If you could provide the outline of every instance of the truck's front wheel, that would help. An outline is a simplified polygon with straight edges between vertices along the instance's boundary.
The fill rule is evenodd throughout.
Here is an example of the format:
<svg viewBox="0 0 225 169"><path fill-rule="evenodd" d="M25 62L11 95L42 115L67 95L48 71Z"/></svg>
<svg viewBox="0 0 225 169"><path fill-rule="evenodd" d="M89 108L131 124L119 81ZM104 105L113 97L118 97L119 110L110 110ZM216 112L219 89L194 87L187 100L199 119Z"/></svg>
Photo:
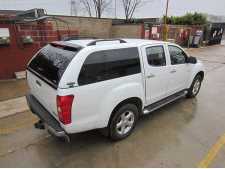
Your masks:
<svg viewBox="0 0 225 169"><path fill-rule="evenodd" d="M111 119L109 127L109 135L112 140L120 140L125 138L131 134L136 124L138 117L138 109L135 105L131 104L127 104L122 106L115 112L114 112L113 116Z"/></svg>
<svg viewBox="0 0 225 169"><path fill-rule="evenodd" d="M202 78L200 75L197 75L194 79L191 86L188 91L187 96L188 98L192 98L196 96L199 92L200 88L201 88Z"/></svg>

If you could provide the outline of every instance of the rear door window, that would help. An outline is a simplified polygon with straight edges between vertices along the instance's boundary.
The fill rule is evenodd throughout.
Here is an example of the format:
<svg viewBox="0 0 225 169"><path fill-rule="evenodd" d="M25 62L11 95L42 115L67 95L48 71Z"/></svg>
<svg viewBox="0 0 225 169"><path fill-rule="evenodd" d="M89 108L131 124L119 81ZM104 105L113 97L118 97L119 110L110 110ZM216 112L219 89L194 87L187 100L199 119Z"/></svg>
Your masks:
<svg viewBox="0 0 225 169"><path fill-rule="evenodd" d="M152 46L154 47L150 47L146 48L146 52L147 58L149 65L156 67L165 66L166 64L166 59L164 50L163 46Z"/></svg>
<svg viewBox="0 0 225 169"><path fill-rule="evenodd" d="M55 46L50 44L41 49L41 50L30 63L28 66L28 70L29 70L38 76L42 79L49 83L52 87L57 88L59 82L68 65L75 56L79 50L79 49L63 46Z"/></svg>
<svg viewBox="0 0 225 169"><path fill-rule="evenodd" d="M118 49L101 51L95 52L89 55L85 61L80 73L78 80L79 85L84 85L98 82L117 78L131 75L136 74L141 72L140 63L139 53L137 48L126 48L122 49Z"/></svg>

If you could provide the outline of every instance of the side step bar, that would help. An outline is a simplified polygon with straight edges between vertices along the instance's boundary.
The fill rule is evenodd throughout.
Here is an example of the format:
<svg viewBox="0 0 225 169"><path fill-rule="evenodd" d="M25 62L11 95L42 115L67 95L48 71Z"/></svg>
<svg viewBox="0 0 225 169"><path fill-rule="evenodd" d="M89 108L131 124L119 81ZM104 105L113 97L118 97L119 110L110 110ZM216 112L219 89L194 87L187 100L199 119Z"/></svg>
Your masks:
<svg viewBox="0 0 225 169"><path fill-rule="evenodd" d="M148 114L168 104L180 98L184 97L187 93L187 92L188 91L184 90L180 92L179 92L168 97L162 100L152 104L144 108L143 112L144 116L146 114Z"/></svg>

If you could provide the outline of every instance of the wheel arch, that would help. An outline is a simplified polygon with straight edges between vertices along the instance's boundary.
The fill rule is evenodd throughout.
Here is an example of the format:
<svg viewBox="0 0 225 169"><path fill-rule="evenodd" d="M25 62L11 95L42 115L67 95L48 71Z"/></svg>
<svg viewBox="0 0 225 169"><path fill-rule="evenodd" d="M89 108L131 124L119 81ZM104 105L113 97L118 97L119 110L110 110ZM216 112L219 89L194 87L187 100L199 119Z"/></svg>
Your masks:
<svg viewBox="0 0 225 169"><path fill-rule="evenodd" d="M196 75L195 77L199 75L200 77L201 75L201 80L203 80L205 75L204 72L205 71L199 71Z"/></svg>
<svg viewBox="0 0 225 169"><path fill-rule="evenodd" d="M199 71L194 71L191 75L188 81L187 88L188 90L190 88L193 82L197 75L198 77L198 74L201 78L201 80L202 82L205 76L205 72L202 70L197 70Z"/></svg>
<svg viewBox="0 0 225 169"><path fill-rule="evenodd" d="M115 113L118 109L124 105L129 104L133 104L137 106L139 115L140 115L142 111L143 103L141 99L142 98L136 97L130 97L132 98L128 98L124 100L117 104L111 113L108 123L108 125L109 125L112 118Z"/></svg>

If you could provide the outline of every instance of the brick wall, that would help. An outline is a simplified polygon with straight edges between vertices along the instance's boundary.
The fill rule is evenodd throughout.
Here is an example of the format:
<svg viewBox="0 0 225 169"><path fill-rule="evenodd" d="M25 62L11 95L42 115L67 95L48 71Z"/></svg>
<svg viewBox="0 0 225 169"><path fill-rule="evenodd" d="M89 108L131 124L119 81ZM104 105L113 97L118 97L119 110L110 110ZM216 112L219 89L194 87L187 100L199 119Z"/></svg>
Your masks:
<svg viewBox="0 0 225 169"><path fill-rule="evenodd" d="M101 19L85 17L80 17L62 16L54 16L67 22L54 22L53 25L54 29L59 29L59 30L63 29L68 26L72 30L79 30L79 35L81 36L90 37L105 38L109 38L111 37L112 21L111 19ZM69 23L69 25L66 24Z"/></svg>
<svg viewBox="0 0 225 169"><path fill-rule="evenodd" d="M60 40L62 36L74 35L78 35L78 31L73 29L71 30L65 29L57 30L53 28L53 26L52 21L40 21L38 22L32 22L24 24L14 24L10 23L6 24L1 24L0 22L0 28L8 28L10 33L10 45L8 46L0 46L0 56L1 60L0 65L0 79L4 79L15 78L14 73L16 72L25 70L28 62L39 49L43 46L50 42ZM31 36L34 41L32 44L24 44L23 45L22 38L26 36Z"/></svg>
<svg viewBox="0 0 225 169"><path fill-rule="evenodd" d="M69 28L72 29L79 30L79 35L82 36L88 37L107 38L114 38L118 37L125 38L143 38L144 34L143 29L143 24L130 24L112 25L112 19L101 19L85 17L57 16L53 16L55 17L63 20L69 23ZM64 22L59 22L61 23L53 23L53 27L56 29L61 29L67 26L68 25Z"/></svg>
<svg viewBox="0 0 225 169"><path fill-rule="evenodd" d="M53 41L58 40L57 32L55 31L53 31L53 27L52 27L51 23L40 22L37 22L33 23L23 24L17 25L19 34L20 37L22 38L26 36L31 36L33 39L35 44L37 44L39 48L43 46L49 42Z"/></svg>
<svg viewBox="0 0 225 169"><path fill-rule="evenodd" d="M39 47L41 47L50 42L60 40L65 36L76 35L78 35L78 31L73 29L71 30L68 29L64 27L63 26L60 30L54 29L53 24L55 22L49 21L45 22L40 22L29 24L24 24L18 25L18 30L21 37L28 36L26 35L32 36L33 40L34 38L34 43L38 44Z"/></svg>
<svg viewBox="0 0 225 169"><path fill-rule="evenodd" d="M20 39L18 36L18 32L16 30L14 25L12 24L0 24L0 28L8 28L10 33L10 45L8 46L0 46L0 56L1 60L0 65L0 79L6 79L11 78L14 76L14 72L18 71L25 70L26 64L29 60L30 58L36 51L39 47L37 44L29 45L23 45L19 43Z"/></svg>
<svg viewBox="0 0 225 169"><path fill-rule="evenodd" d="M115 38L143 38L143 25L141 24L125 24L121 25L113 25L112 28L112 37Z"/></svg>

